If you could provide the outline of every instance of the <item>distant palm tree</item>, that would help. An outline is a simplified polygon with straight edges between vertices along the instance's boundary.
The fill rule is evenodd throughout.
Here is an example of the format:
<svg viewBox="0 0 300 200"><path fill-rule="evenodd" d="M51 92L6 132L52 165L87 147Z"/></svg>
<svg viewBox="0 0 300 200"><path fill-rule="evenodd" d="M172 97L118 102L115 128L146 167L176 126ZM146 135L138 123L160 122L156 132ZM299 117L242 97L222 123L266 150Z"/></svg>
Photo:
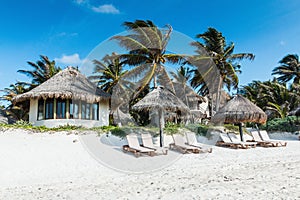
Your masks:
<svg viewBox="0 0 300 200"><path fill-rule="evenodd" d="M262 100L262 92L263 86L262 88L263 83L260 81L252 81L252 82L245 86L244 86L240 89L240 93L247 98L252 102L256 104L260 107L262 107L267 102L265 102L261 104Z"/></svg>
<svg viewBox="0 0 300 200"><path fill-rule="evenodd" d="M29 104L29 102L22 102L14 104L13 103L13 98L18 95L26 92L29 90L25 83L21 82L17 82L16 84L12 84L7 88L5 88L1 91L5 93L4 94L0 99L9 102L9 104L6 108L5 110L7 115L11 117L16 120L28 120Z"/></svg>
<svg viewBox="0 0 300 200"><path fill-rule="evenodd" d="M272 114L268 117L278 117L282 118L286 117L289 112L297 107L300 102L299 96L294 90L297 88L292 88L290 89L285 86L287 85L283 83L279 83L277 79L273 79L275 80L262 82L258 81L254 81L246 86L242 87L241 93L253 102L264 110L269 112Z"/></svg>
<svg viewBox="0 0 300 200"><path fill-rule="evenodd" d="M300 63L298 55L294 54L289 54L279 61L279 66L274 68L273 71L272 75L278 75L278 81L282 83L286 83L292 80L294 84L299 84L300 82Z"/></svg>
<svg viewBox="0 0 300 200"><path fill-rule="evenodd" d="M134 77L134 80L138 83L136 95L140 92L153 81L153 86L155 87L159 84L167 88L172 91L174 91L172 83L164 66L165 62L175 63L179 63L183 58L179 55L166 53L166 48L168 44L172 31L172 27L167 24L166 29L162 30L157 27L152 21L148 20L137 20L134 22L126 22L122 25L131 32L126 36L120 35L112 37L111 39L118 41L119 45L130 51L126 54L120 55L121 61L128 65L136 67L127 72L124 78L128 80Z"/></svg>
<svg viewBox="0 0 300 200"><path fill-rule="evenodd" d="M116 53L112 53L111 55L106 55L101 61L97 60L94 60L95 67L94 69L94 73L95 75L88 77L90 78L100 86L100 88L107 92L111 94L115 85L119 82L120 78L127 72L123 70L123 67L124 63L120 62L120 58L119 57Z"/></svg>
<svg viewBox="0 0 300 200"><path fill-rule="evenodd" d="M265 104L265 109L271 111L275 117L285 118L290 110L291 107L293 107L293 101L296 101L295 96L286 86L285 84L282 84L277 81L277 79L272 80L274 81L267 81L261 84L261 86L263 89L264 96L261 98L265 98L267 102L267 104Z"/></svg>
<svg viewBox="0 0 300 200"><path fill-rule="evenodd" d="M188 83L192 75L192 72L190 68L188 67L181 66L177 71L178 72L170 72L171 75L173 79L172 81L173 83L176 95L178 97L188 106L189 106L188 97L188 95L190 95L192 90L189 86L189 83Z"/></svg>
<svg viewBox="0 0 300 200"><path fill-rule="evenodd" d="M241 53L233 54L235 45L232 42L227 46L225 38L222 33L213 28L209 28L206 32L197 35L196 37L202 39L204 42L194 42L191 44L198 49L198 52L202 52L203 47L207 51L209 56L213 59L214 63L217 68L219 74L219 78L220 78L217 90L217 97L218 95L216 106L216 110L218 110L219 104L220 99L219 98L222 87L225 86L229 90L232 88L237 89L239 81L238 78L237 73L240 73L240 64L236 62L244 59L248 59L253 60L255 56L251 53ZM196 74L192 79L193 86L205 86L203 74ZM200 90L205 91L205 89L203 88ZM210 78L216 78L215 76Z"/></svg>
<svg viewBox="0 0 300 200"><path fill-rule="evenodd" d="M26 83L30 88L31 89L39 85L47 80L53 76L60 71L61 71L61 68L56 66L54 60L52 61L49 60L47 56L45 56L41 55L40 58L42 59L35 63L28 61L30 62L27 62L30 66L34 68L34 70L18 70L18 72L24 74L30 78L31 78L31 83Z"/></svg>

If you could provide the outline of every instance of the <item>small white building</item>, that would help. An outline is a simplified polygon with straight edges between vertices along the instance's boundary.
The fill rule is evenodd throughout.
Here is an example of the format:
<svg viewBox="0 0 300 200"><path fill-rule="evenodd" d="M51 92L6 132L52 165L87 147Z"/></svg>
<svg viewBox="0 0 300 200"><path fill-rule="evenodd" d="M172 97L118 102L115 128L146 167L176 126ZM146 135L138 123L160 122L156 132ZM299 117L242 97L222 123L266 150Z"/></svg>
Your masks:
<svg viewBox="0 0 300 200"><path fill-rule="evenodd" d="M36 126L56 127L64 125L73 125L87 127L95 127L109 125L109 103L110 95L101 90L93 83L75 69L71 67L68 67L43 83L28 92L19 95L14 98L15 102L30 100L29 122Z"/></svg>

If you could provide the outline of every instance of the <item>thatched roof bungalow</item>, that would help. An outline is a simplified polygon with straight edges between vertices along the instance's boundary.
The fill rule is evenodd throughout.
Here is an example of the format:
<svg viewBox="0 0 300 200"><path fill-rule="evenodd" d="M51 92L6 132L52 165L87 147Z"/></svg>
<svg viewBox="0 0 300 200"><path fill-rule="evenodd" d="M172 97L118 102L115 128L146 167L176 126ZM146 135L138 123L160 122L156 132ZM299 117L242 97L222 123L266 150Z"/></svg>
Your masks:
<svg viewBox="0 0 300 200"><path fill-rule="evenodd" d="M45 125L47 127L55 127L66 124L88 127L108 125L109 121L109 101L110 95L100 89L93 83L75 69L71 67L68 67L45 82L26 93L18 95L14 99L15 102L30 100L30 104L29 121L37 126Z"/></svg>

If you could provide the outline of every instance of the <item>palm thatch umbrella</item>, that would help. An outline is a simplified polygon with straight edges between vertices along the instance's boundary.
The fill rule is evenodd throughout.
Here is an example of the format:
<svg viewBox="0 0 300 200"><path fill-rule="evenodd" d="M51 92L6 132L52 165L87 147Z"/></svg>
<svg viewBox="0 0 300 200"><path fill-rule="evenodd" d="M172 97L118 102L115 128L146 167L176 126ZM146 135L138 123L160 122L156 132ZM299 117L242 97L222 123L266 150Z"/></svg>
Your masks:
<svg viewBox="0 0 300 200"><path fill-rule="evenodd" d="M212 117L212 122L219 122L230 123L239 124L239 129L242 142L243 140L242 123L247 122L265 123L267 119L267 116L262 109L261 109L253 103L244 97L240 95L237 95L232 99L221 109Z"/></svg>
<svg viewBox="0 0 300 200"><path fill-rule="evenodd" d="M26 100L33 98L41 98L45 99L50 98L75 99L78 100L87 101L88 103L99 102L104 99L106 100L110 98L109 94L100 89L93 83L77 70L71 67L69 67L61 71L54 76L38 86L28 92L18 95L13 99L14 102L18 102Z"/></svg>
<svg viewBox="0 0 300 200"><path fill-rule="evenodd" d="M170 91L161 86L159 86L149 93L142 99L135 104L132 108L136 110L149 110L151 109L158 110L159 115L160 141L160 147L164 146L163 145L163 136L164 116L164 112L167 111L177 111L179 110L183 112L189 112L189 108L176 96Z"/></svg>

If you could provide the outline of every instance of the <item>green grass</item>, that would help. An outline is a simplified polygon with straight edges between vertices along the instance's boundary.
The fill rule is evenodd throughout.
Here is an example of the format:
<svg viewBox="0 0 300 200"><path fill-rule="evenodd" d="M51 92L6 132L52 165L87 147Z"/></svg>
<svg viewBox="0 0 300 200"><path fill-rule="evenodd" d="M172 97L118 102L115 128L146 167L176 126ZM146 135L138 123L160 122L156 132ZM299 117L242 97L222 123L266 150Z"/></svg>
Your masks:
<svg viewBox="0 0 300 200"><path fill-rule="evenodd" d="M18 121L14 124L0 124L0 127L5 128L13 128L20 129L31 130L35 132L40 132L59 131L63 131L80 130L88 130L80 126L68 125L61 126L53 128L48 128L44 126L34 126L30 123L26 121L21 120L19 121Z"/></svg>

